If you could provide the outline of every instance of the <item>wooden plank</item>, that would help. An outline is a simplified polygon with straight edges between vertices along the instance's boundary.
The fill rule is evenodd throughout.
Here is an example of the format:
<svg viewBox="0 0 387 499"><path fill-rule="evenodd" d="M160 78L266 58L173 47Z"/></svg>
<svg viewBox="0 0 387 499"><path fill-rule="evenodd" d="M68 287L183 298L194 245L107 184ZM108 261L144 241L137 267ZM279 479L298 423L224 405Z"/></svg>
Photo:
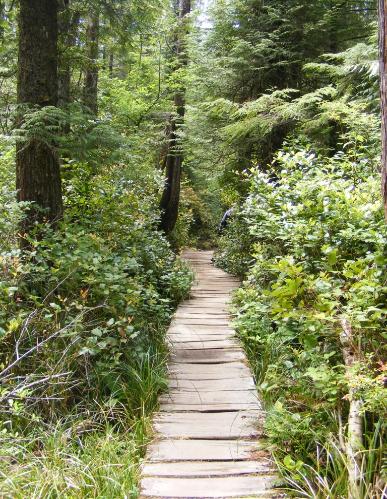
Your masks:
<svg viewBox="0 0 387 499"><path fill-rule="evenodd" d="M227 461L250 460L254 459L254 454L260 450L259 443L253 441L233 440L188 440L166 439L149 445L148 450L148 462L195 461Z"/></svg>
<svg viewBox="0 0 387 499"><path fill-rule="evenodd" d="M247 366L240 362L232 362L234 363L218 364L183 364L185 363L177 364L171 363L168 369L171 377L190 380L190 379L199 380L224 379L232 379L236 377L251 377L251 372Z"/></svg>
<svg viewBox="0 0 387 499"><path fill-rule="evenodd" d="M182 310L192 312L213 312L224 314L229 314L229 309L228 305L222 305L218 306L214 304L201 303L196 301L191 301L189 305L187 304L182 307Z"/></svg>
<svg viewBox="0 0 387 499"><path fill-rule="evenodd" d="M235 281L225 278L221 276L210 276L205 279L199 276L199 280L198 284L194 285L193 289L197 289L197 288L213 290L216 289L225 289L226 287L229 289L236 289L240 285L240 281Z"/></svg>
<svg viewBox="0 0 387 499"><path fill-rule="evenodd" d="M229 318L230 314L224 309L217 307L211 307L209 306L205 308L204 307L200 308L196 307L184 306L185 307L179 307L175 317L185 314L195 315L196 316L202 314L209 315L213 315L217 317L222 316Z"/></svg>
<svg viewBox="0 0 387 499"><path fill-rule="evenodd" d="M230 331L218 329L218 330L199 331L194 330L192 331L183 331L180 333L168 333L166 338L172 341L203 341L204 338L206 342L207 341L214 341L227 339L232 338L236 339L235 331L229 330Z"/></svg>
<svg viewBox="0 0 387 499"><path fill-rule="evenodd" d="M179 349L183 348L190 349L197 349L201 348L206 349L212 349L221 348L230 349L241 348L239 340L233 334L209 335L186 335L167 336L167 339L170 343L171 349Z"/></svg>
<svg viewBox="0 0 387 499"><path fill-rule="evenodd" d="M184 323L184 319L210 319L215 320L220 322L224 322L228 323L230 319L230 315L223 313L215 313L209 312L211 313L197 312L198 313L182 312L180 311L174 315L174 321Z"/></svg>
<svg viewBox="0 0 387 499"><path fill-rule="evenodd" d="M199 283L207 281L210 281L222 283L224 282L228 283L232 283L233 285L238 284L240 285L241 281L227 274L222 273L218 272L214 272L209 269L204 267L205 268L197 269L195 270L196 282Z"/></svg>
<svg viewBox="0 0 387 499"><path fill-rule="evenodd" d="M220 280L202 280L191 288L191 291L194 292L198 291L198 290L210 293L220 293L218 292L229 293L239 287L239 283L232 282L224 280Z"/></svg>
<svg viewBox="0 0 387 499"><path fill-rule="evenodd" d="M168 369L170 373L177 372L177 373L184 372L221 374L229 373L229 378L234 378L232 377L239 376L242 372L247 373L251 376L250 370L244 361L235 361L234 362L220 363L209 364L201 365L186 363L179 363L169 362Z"/></svg>
<svg viewBox="0 0 387 499"><path fill-rule="evenodd" d="M169 331L173 332L176 330L180 331L186 329L186 330L195 331L195 330L199 331L208 330L219 331L220 329L230 331L234 331L234 329L229 322L226 324L214 324L210 325L196 324L198 325L192 324L186 324L176 321L170 325Z"/></svg>
<svg viewBox="0 0 387 499"><path fill-rule="evenodd" d="M222 350L214 349L182 350L176 350L171 353L171 361L175 363L185 363L202 364L225 363L245 360L245 357L241 350L233 348L235 349L227 349Z"/></svg>
<svg viewBox="0 0 387 499"><path fill-rule="evenodd" d="M204 327L200 330L197 330L196 325L185 325L184 329L179 330L175 328L167 333L167 338L174 334L174 338L179 338L179 336L187 335L192 336L205 334L206 335L211 335L209 334L218 335L224 334L236 336L235 330L230 329L226 325L224 328L211 325Z"/></svg>
<svg viewBox="0 0 387 499"><path fill-rule="evenodd" d="M194 315L195 317L203 315L205 319L209 317L207 316L211 316L216 319L221 319L221 318L230 320L230 315L227 311L223 311L218 308L220 307L212 307L214 308L209 308L205 310L198 309L192 309L185 308L181 310L178 309L175 315L175 318L184 318L185 315Z"/></svg>
<svg viewBox="0 0 387 499"><path fill-rule="evenodd" d="M196 350L201 348L206 349L231 349L239 346L239 343L235 339L229 338L224 340L216 339L216 340L188 341L183 342L175 341L173 343L173 352L180 349L191 350Z"/></svg>
<svg viewBox="0 0 387 499"><path fill-rule="evenodd" d="M231 301L229 297L215 296L204 296L206 295L201 296L195 295L197 296L191 296L191 303L195 303L199 305L200 305L204 302L206 302L208 306L209 305L221 307L225 307L229 309L230 309L231 305Z"/></svg>
<svg viewBox="0 0 387 499"><path fill-rule="evenodd" d="M167 333L167 338L172 338L176 340L185 336L193 337L197 337L213 335L213 340L215 340L219 337L236 337L236 334L234 330L229 328L222 328L214 327L198 329L196 326L187 326L186 328L179 330L175 329Z"/></svg>
<svg viewBox="0 0 387 499"><path fill-rule="evenodd" d="M210 299L209 303L211 303L211 299L214 300L220 300L220 299L224 302L231 302L232 299L231 298L230 293L228 293L223 291L219 294L221 295L215 294L215 296L212 296L206 297ZM197 298L199 300L205 300L200 295L203 294L202 292L198 292L197 295L199 295ZM193 293L189 293L191 294L195 294L194 291ZM206 292L203 293L208 295L209 293L204 293ZM210 293L212 295L215 293ZM189 299L192 300L192 298Z"/></svg>
<svg viewBox="0 0 387 499"><path fill-rule="evenodd" d="M216 390L218 391L241 390L252 389L256 386L252 377L236 377L238 378L226 379L204 380L192 380L172 378L168 379L168 385L171 391L175 390L192 391L197 391L201 392L206 391L212 391Z"/></svg>
<svg viewBox="0 0 387 499"><path fill-rule="evenodd" d="M238 340L236 339L234 335L227 335L224 334L220 335L194 335L190 336L186 335L182 336L168 336L167 339L171 346L171 348L184 348L185 346L190 347L190 343L194 348L194 344L199 345L203 345L203 347L208 343L207 348L217 348L218 345L224 343L225 346L229 341L233 346L238 346L239 344Z"/></svg>
<svg viewBox="0 0 387 499"><path fill-rule="evenodd" d="M237 289L237 286L228 284L218 284L204 283L204 285L193 286L191 289L190 294L200 293L207 294L224 294L225 296L229 296L231 291Z"/></svg>
<svg viewBox="0 0 387 499"><path fill-rule="evenodd" d="M175 320L171 323L170 330L175 330L176 328L183 329L188 329L193 330L198 329L198 330L202 329L217 330L221 329L228 330L234 330L229 321L225 321L223 318L220 322L217 321L212 324L189 324L182 320Z"/></svg>
<svg viewBox="0 0 387 499"><path fill-rule="evenodd" d="M207 284L210 286L214 286L216 285L220 287L220 288L224 288L227 286L228 288L235 289L241 284L240 281L231 280L226 277L213 274L214 275L209 275L206 279L202 276L198 275L198 277L199 281L197 282L196 286Z"/></svg>
<svg viewBox="0 0 387 499"><path fill-rule="evenodd" d="M145 476L172 477L202 477L225 476L234 476L250 474L268 474L273 472L273 466L269 459L260 462L254 461L209 462L191 461L168 463L148 463L143 466L142 473Z"/></svg>
<svg viewBox="0 0 387 499"><path fill-rule="evenodd" d="M209 326L213 326L217 327L221 326L225 327L229 327L229 321L225 319L218 319L208 317L210 318L189 318L174 320L172 326L172 327L179 326L198 325Z"/></svg>
<svg viewBox="0 0 387 499"><path fill-rule="evenodd" d="M212 363L223 362L232 362L245 360L244 354L238 344L225 348L220 351L216 348L201 348L202 342L199 341L199 348L187 349L177 345L172 345L171 358L175 357L181 359L186 359L190 361L192 359L193 363L194 363L201 359L214 359ZM222 355L225 360L222 360Z"/></svg>
<svg viewBox="0 0 387 499"><path fill-rule="evenodd" d="M198 324L200 325L204 323L205 325L209 324L221 325L228 327L230 327L231 318L225 314L221 314L217 315L215 314L201 313L195 314L185 313L180 315L176 315L173 320L174 325L177 324L187 325L194 324Z"/></svg>
<svg viewBox="0 0 387 499"><path fill-rule="evenodd" d="M251 497L274 497L274 492L269 490L273 487L275 481L274 476L239 476L235 477L194 478L182 478L150 477L144 478L142 495L146 497L187 498L204 498Z"/></svg>
<svg viewBox="0 0 387 499"><path fill-rule="evenodd" d="M199 335L202 334L212 334L231 333L235 335L235 330L228 325L221 325L223 326L215 325L189 325L177 324L169 328L168 335L175 334L181 335L186 333L190 335L195 334Z"/></svg>
<svg viewBox="0 0 387 499"><path fill-rule="evenodd" d="M221 329L229 331L235 331L235 329L231 326L231 322L222 318L215 322L217 316L212 316L207 319L212 319L212 323L209 324L195 323L195 317L188 319L175 319L171 325L169 331L173 332L185 330L209 330L218 331ZM196 323L198 320L203 321L203 318L196 318ZM189 319L193 321L193 323L188 323Z"/></svg>
<svg viewBox="0 0 387 499"><path fill-rule="evenodd" d="M198 404L196 405L192 404L170 403L165 402L160 405L160 412L177 412L206 413L229 412L235 412L252 409L256 407L255 404L248 403L230 402L221 404L221 403L214 404L210 403L206 404Z"/></svg>
<svg viewBox="0 0 387 499"><path fill-rule="evenodd" d="M187 299L182 302L181 302L180 306L184 307L189 306L195 306L198 304L208 307L212 307L215 305L210 301L208 302L207 300L198 298L194 300L192 299ZM229 295L228 300L232 301L231 300L231 297Z"/></svg>
<svg viewBox="0 0 387 499"><path fill-rule="evenodd" d="M207 342L212 342L213 346L207 348L217 348L218 343L226 342L230 342L234 345L234 348L239 346L240 344L238 340L234 335L230 334L208 335L190 335L186 334L184 335L169 336L166 338L169 343L171 348L183 348L186 343L195 343L199 345L203 345Z"/></svg>
<svg viewBox="0 0 387 499"><path fill-rule="evenodd" d="M190 291L190 299L201 300L201 301L205 300L209 300L209 303L211 303L211 300L216 301L223 301L223 303L230 303L232 300L230 293L224 290L220 290L217 292L214 291L212 292L204 290L196 290L194 289Z"/></svg>
<svg viewBox="0 0 387 499"><path fill-rule="evenodd" d="M228 309L231 305L231 300L228 296L228 298L214 297L215 296L209 297L202 297L198 296L194 298L191 298L191 304L197 304L198 306L202 306L204 302L205 303L212 306L216 305L220 307L228 307Z"/></svg>
<svg viewBox="0 0 387 499"><path fill-rule="evenodd" d="M226 300L231 300L230 293L231 289L225 290L227 289L218 289L217 291L213 290L209 290L202 288L192 288L190 292L190 296L192 297L196 297L198 299L203 299L204 297L215 298Z"/></svg>
<svg viewBox="0 0 387 499"><path fill-rule="evenodd" d="M223 371L219 373L207 372L194 371L170 372L169 376L179 380L191 381L193 380L197 381L230 380L235 379L236 375L240 378L251 378L251 373L247 368L246 371L242 371L236 372L237 371L227 372Z"/></svg>
<svg viewBox="0 0 387 499"><path fill-rule="evenodd" d="M255 389L252 390L234 391L207 391L199 392L177 390L165 394L160 397L160 401L162 404L203 405L234 404L251 404L258 407L258 402L257 393Z"/></svg>
<svg viewBox="0 0 387 499"><path fill-rule="evenodd" d="M255 409L249 411L213 413L173 413L159 414L155 419L154 425L157 432L164 438L190 439L231 440L251 439L262 435L263 420L264 412Z"/></svg>
<svg viewBox="0 0 387 499"><path fill-rule="evenodd" d="M192 333L187 332L180 334L177 333L168 334L166 338L169 342L172 348L176 347L179 348L182 346L178 343L195 342L199 343L209 341L215 342L224 341L228 341L235 342L237 346L241 344L240 343L234 332L226 332L212 333L214 334L204 332L203 334L191 332Z"/></svg>
<svg viewBox="0 0 387 499"><path fill-rule="evenodd" d="M191 292L201 291L210 293L221 292L229 295L231 291L235 291L240 285L240 283L237 283L217 278L219 279L214 279L210 280L202 281L191 288Z"/></svg>

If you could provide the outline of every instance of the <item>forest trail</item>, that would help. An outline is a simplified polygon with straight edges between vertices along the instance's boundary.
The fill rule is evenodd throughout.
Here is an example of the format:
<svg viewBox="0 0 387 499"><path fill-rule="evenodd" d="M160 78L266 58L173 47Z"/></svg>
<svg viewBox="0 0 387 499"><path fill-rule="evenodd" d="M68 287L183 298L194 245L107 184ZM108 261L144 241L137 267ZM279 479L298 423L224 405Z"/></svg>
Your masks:
<svg viewBox="0 0 387 499"><path fill-rule="evenodd" d="M244 353L234 335L227 309L231 291L238 287L239 281L211 264L212 251L187 251L183 255L196 273L196 282L191 292L190 299L180 304L167 334L171 345L171 355L169 367L169 392L160 398L160 409L154 420L155 439L148 449L142 471L141 497L187 498L252 497L281 497L280 493L272 487L275 480L274 469L267 452L262 449L262 425L264 413L258 399L253 378Z"/></svg>

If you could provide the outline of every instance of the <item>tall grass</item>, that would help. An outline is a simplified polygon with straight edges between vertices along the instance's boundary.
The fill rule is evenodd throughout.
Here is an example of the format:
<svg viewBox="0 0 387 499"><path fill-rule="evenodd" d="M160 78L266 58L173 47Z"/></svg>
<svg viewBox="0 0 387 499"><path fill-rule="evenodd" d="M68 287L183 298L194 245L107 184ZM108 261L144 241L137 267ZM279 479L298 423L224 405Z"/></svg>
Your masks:
<svg viewBox="0 0 387 499"><path fill-rule="evenodd" d="M328 442L321 444L317 444L316 458L312 464L300 463L290 463L286 466L282 460L277 459L277 465L293 491L297 491L299 497L318 499L346 499L348 495L348 472L350 468L347 455L338 441L333 438ZM385 499L387 492L386 482L378 478L378 471L383 466L382 425L379 421L375 426L373 434L367 441L367 445L363 450L360 474L361 478L359 483L357 497L352 496L351 499Z"/></svg>
<svg viewBox="0 0 387 499"><path fill-rule="evenodd" d="M24 439L22 435L7 433L0 435L0 495L1 499L80 498L134 498L138 496L138 485L140 464L146 445L151 437L150 415L156 406L158 393L166 386L164 374L165 360L165 352L155 351L141 356L136 364L127 367L125 386L117 385L118 392L102 407L94 413L88 413L86 409L81 407L71 416L57 422L32 438Z"/></svg>
<svg viewBox="0 0 387 499"><path fill-rule="evenodd" d="M329 423L329 427L336 428L335 436L330 434L329 441L319 443L320 435L315 435L315 446L316 452L309 452L305 455L300 456L300 460L296 461L286 454L286 450L274 447L271 448L279 470L288 485L287 489L290 496L318 499L348 499L348 474L350 467L345 449L346 442L339 416L335 412L326 413L326 419ZM358 489L358 496L350 499L387 499L387 455L383 455L385 431L385 424L380 420L375 424L364 415L365 441L362 457L360 474L361 478ZM272 393L263 389L262 383L268 368L271 364L281 362L280 345L274 351L272 343L267 343L257 351L257 347L241 336L259 388L265 407L269 412L274 406L276 400ZM305 442L306 449L310 442ZM282 439L286 440L286 436L282 435ZM382 469L382 477L379 476Z"/></svg>

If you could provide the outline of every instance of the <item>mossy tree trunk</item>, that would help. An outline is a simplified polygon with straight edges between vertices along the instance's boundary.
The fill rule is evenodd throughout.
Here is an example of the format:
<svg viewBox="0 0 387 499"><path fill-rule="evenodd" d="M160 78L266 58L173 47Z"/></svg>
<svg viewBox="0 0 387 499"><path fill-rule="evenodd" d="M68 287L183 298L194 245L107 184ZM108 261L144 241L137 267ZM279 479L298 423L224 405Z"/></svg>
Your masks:
<svg viewBox="0 0 387 499"><path fill-rule="evenodd" d="M387 219L387 38L387 21L386 17L387 9L387 0L379 0L379 58L380 64L381 98L382 128L382 191L384 206L386 221Z"/></svg>
<svg viewBox="0 0 387 499"><path fill-rule="evenodd" d="M70 0L60 0L59 29L59 45L60 49L59 58L58 89L58 105L61 107L66 107L71 101L71 50L75 47L77 38L77 32L80 19L80 13L77 11L72 12L70 8Z"/></svg>
<svg viewBox="0 0 387 499"><path fill-rule="evenodd" d="M179 135L179 131L184 123L185 109L185 88L184 85L177 89L174 96L175 114L172 118L170 127L168 151L165 162L165 173L166 171L165 185L160 204L161 212L161 228L166 234L170 234L173 230L177 221L179 210L181 182L182 166L184 160L182 147ZM187 66L188 62L187 45L188 17L191 11L191 0L179 0L177 5L178 27L175 38L174 49L177 62L176 69L179 70Z"/></svg>
<svg viewBox="0 0 387 499"><path fill-rule="evenodd" d="M93 115L97 116L98 112L98 86L99 70L98 66L99 44L99 33L100 29L99 12L97 11L91 13L88 21L86 33L86 59L87 57L83 92L83 103Z"/></svg>
<svg viewBox="0 0 387 499"><path fill-rule="evenodd" d="M19 33L18 86L17 91L18 103L20 107L20 124L23 120L23 106L32 106L39 109L48 106L56 106L58 97L58 77L57 73L58 55L57 45L58 35L58 5L56 0L20 0ZM37 138L30 138L17 144L16 164L18 197L19 202L32 202L31 207L22 223L21 230L21 247L29 246L26 238L37 223L49 222L54 227L61 218L63 210L61 186L60 165L59 159L54 143Z"/></svg>

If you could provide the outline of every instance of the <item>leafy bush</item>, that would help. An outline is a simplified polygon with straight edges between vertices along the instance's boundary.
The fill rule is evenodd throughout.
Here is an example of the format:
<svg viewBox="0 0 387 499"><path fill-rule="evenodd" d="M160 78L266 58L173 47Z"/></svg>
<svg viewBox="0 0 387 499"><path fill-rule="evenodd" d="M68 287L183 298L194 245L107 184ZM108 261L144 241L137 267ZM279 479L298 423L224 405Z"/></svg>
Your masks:
<svg viewBox="0 0 387 499"><path fill-rule="evenodd" d="M163 342L159 332L168 322L173 307L189 289L191 277L183 265L176 260L163 236L154 229L157 221L152 195L143 190L139 192L130 184L119 178L112 185L111 178L96 178L86 198L84 192L75 192L72 184L67 186L72 203L61 231L47 234L42 241L33 241L33 250L28 259L21 260L17 252L3 255L1 331L3 346L3 361L7 366L14 357L15 337L24 351L29 348L39 339L44 342L53 335L49 348L37 348L33 363L52 366L58 361L57 370L72 371L76 380L83 379L82 383L92 387L97 379L105 378L100 390L107 395L115 393L119 377L117 371L137 357L145 354L152 345ZM20 361L19 375L26 371L22 364L31 360ZM52 358L54 348L58 350L58 358ZM61 359L64 348L69 349L65 358ZM12 381L7 389L12 390Z"/></svg>
<svg viewBox="0 0 387 499"><path fill-rule="evenodd" d="M149 431L148 415L156 405L158 393L166 387L164 371L166 356L164 334L176 304L188 293L192 278L191 272L174 254L165 238L158 230L158 177L145 175L135 183L119 164L108 167L101 173L92 172L88 163L72 162L64 184L66 208L65 218L57 232L44 228L45 237L31 240L32 249L28 255L20 255L15 237L18 221L24 214L14 200L15 193L6 188L2 191L0 204L3 214L1 227L0 281L0 454L6 457L0 463L0 475L10 479L0 481L0 495L32 497L51 496L54 492L66 497L73 497L70 482L83 495L89 489L117 497L136 492L139 460ZM1 166L6 187L12 182L10 167L13 156L12 151L3 155ZM131 472L119 466L114 474L105 459L118 464L124 448ZM104 447L105 457L96 458L92 445ZM99 465L106 469L102 475Z"/></svg>
<svg viewBox="0 0 387 499"><path fill-rule="evenodd" d="M275 174L252 171L250 194L239 210L228 232L223 238L217 261L236 273L247 272L245 284L235 295L236 327L247 348L256 371L260 390L268 408L266 430L281 462L300 462L301 466L285 469L298 484L312 465L315 470L326 456L316 454L316 442L322 445L332 440L334 434L342 442L345 437L343 425L348 412L348 393L352 393L363 402L363 412L367 427L366 440L374 431L384 411L382 345L385 338L387 289L385 272L387 233L382 211L378 181L372 170L372 162L364 160L367 156L351 150L340 152L331 158L317 155L309 150L288 148L278 153L275 159ZM357 361L349 372L344 365L340 335L343 316L351 323L354 336ZM373 485L375 495L380 456L375 459L365 487ZM331 470L327 479L334 497L342 497ZM375 458L370 449L364 456L365 461Z"/></svg>

